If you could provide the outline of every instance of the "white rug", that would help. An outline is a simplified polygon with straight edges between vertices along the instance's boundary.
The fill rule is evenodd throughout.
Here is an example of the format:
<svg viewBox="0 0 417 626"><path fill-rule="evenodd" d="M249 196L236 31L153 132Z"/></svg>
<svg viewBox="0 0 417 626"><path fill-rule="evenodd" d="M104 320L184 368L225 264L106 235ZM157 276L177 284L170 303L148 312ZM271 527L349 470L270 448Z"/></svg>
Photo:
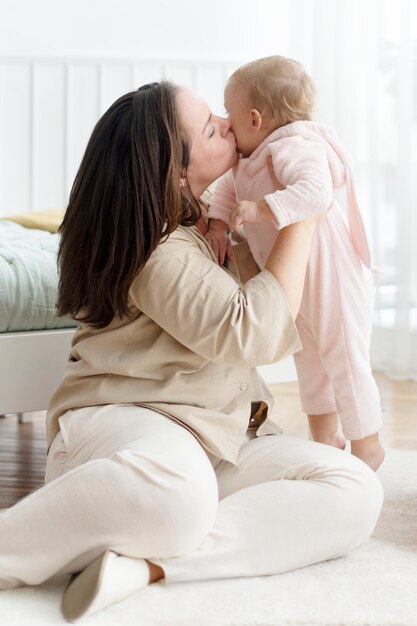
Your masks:
<svg viewBox="0 0 417 626"><path fill-rule="evenodd" d="M385 503L381 517L373 536L366 545L346 557L278 576L166 585L157 584L140 591L126 600L80 622L90 626L417 626L417 452L390 450L379 474L385 489ZM45 626L66 624L59 612L59 602L66 580L61 579L35 588L24 588L0 593L0 626Z"/></svg>

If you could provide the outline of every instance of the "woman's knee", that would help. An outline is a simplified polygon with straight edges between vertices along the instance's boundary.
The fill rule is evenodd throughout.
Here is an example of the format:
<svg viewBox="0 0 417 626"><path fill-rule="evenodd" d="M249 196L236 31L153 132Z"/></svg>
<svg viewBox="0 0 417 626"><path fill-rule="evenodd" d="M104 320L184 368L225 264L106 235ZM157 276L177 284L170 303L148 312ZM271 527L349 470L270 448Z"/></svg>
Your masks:
<svg viewBox="0 0 417 626"><path fill-rule="evenodd" d="M133 535L138 532L147 533L149 537L148 546L150 556L164 558L187 553L201 543L213 526L217 514L218 498L217 480L213 469L205 455L187 469L182 460L176 468L171 458L166 460L161 457L154 458L141 455L131 451L117 452L112 458L114 465L118 466L117 472L122 469L119 492L117 498L121 508L130 512L122 519L127 531Z"/></svg>
<svg viewBox="0 0 417 626"><path fill-rule="evenodd" d="M166 499L162 506L161 515L163 519L163 537L159 549L162 556L177 556L188 553L199 545L209 533L214 525L217 514L218 504L218 496L216 480L214 475L210 480L199 481L190 478L186 485L173 486L171 497Z"/></svg>

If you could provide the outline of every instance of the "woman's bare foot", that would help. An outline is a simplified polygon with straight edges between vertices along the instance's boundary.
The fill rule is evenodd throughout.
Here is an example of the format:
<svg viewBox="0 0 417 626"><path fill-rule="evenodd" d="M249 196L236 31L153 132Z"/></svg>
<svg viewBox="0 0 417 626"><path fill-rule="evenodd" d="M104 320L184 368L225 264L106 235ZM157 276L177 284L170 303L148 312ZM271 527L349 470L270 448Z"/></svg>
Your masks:
<svg viewBox="0 0 417 626"><path fill-rule="evenodd" d="M375 471L379 468L383 461L385 456L385 451L379 440L378 434L374 434L359 440L351 440L351 452L371 467Z"/></svg>
<svg viewBox="0 0 417 626"><path fill-rule="evenodd" d="M310 431L313 440L324 444L333 446L338 448L344 450L346 446L346 441L343 435L338 430L338 426L339 426L337 413L326 413L328 414L312 415L308 415Z"/></svg>

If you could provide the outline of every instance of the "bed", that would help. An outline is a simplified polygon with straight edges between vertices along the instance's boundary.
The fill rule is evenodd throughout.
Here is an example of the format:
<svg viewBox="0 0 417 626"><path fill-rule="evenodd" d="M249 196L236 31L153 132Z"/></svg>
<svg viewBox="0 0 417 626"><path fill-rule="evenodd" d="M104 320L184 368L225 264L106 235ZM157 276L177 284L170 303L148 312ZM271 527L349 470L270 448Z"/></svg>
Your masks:
<svg viewBox="0 0 417 626"><path fill-rule="evenodd" d="M29 227L8 219L0 220L0 414L17 413L22 420L22 413L46 409L51 395L63 372L76 322L68 318L57 318L55 308L58 278L56 260L59 238L58 234L45 229ZM24 216L20 216L19 221L25 223Z"/></svg>

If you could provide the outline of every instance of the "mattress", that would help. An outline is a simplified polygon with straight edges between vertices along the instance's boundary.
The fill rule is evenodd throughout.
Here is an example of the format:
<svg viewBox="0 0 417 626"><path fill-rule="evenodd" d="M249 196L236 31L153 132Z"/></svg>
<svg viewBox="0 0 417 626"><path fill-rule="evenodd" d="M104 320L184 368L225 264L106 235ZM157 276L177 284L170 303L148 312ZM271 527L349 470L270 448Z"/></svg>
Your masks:
<svg viewBox="0 0 417 626"><path fill-rule="evenodd" d="M73 327L78 324L69 318L58 318L56 314L56 305L58 283L57 264L57 254L59 242L59 234L31 228L26 228L12 221L6 220L0 220L0 332L39 330Z"/></svg>

